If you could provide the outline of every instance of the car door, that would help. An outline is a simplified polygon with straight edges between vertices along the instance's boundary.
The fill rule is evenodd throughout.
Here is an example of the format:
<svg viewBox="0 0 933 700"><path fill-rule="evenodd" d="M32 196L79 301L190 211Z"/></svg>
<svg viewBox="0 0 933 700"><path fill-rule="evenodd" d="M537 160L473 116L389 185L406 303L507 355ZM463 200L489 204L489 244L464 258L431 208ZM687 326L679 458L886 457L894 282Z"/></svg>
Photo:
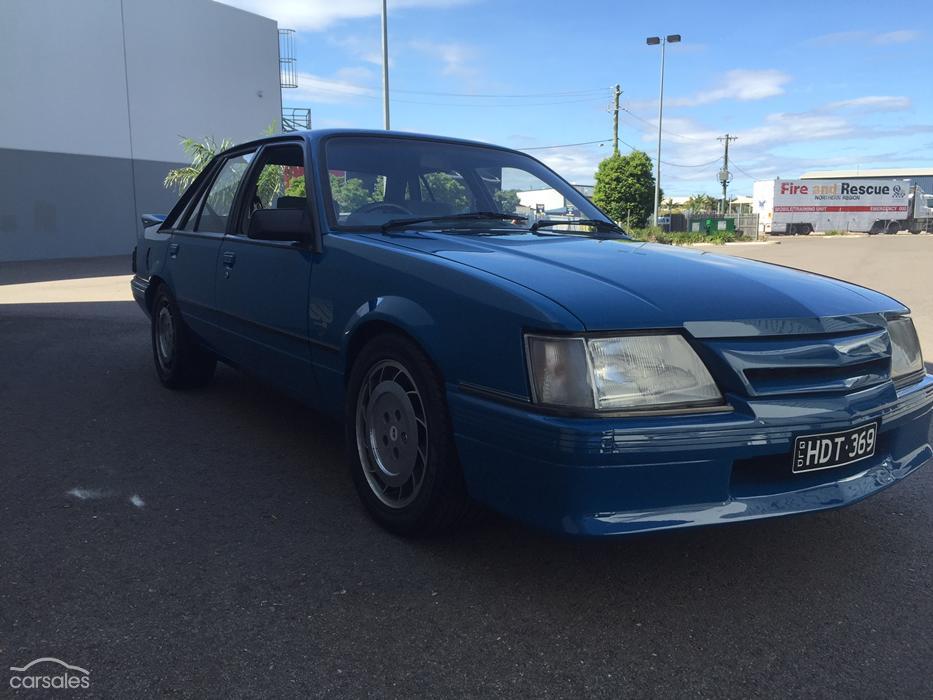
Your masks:
<svg viewBox="0 0 933 700"><path fill-rule="evenodd" d="M208 344L222 352L218 345L222 337L219 331L215 281L218 254L241 182L255 153L255 150L231 155L213 167L214 173L205 186L194 198L191 206L173 231L169 243L166 263L171 286L183 318L190 329Z"/></svg>
<svg viewBox="0 0 933 700"><path fill-rule="evenodd" d="M218 305L226 335L224 343L232 360L246 370L258 375L303 398L308 398L314 386L308 337L308 294L312 267L311 230L300 241L258 240L248 236L251 216L256 209L308 208L304 177L305 149L302 142L269 144L260 151L246 181L239 203L238 217L222 241L217 261L216 292Z"/></svg>

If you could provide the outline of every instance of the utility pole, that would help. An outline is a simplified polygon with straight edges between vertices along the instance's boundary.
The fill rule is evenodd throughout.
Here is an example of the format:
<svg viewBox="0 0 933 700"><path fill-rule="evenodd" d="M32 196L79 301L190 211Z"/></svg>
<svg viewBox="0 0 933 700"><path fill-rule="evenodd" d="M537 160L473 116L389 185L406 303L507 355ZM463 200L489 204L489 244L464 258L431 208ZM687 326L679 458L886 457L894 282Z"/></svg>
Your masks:
<svg viewBox="0 0 933 700"><path fill-rule="evenodd" d="M724 164L722 169L719 174L719 178L722 185L723 196L722 201L721 213L726 214L728 205L727 192L728 184L731 180L731 174L729 171L729 143L738 138L727 133L725 136L719 137L716 139L724 143Z"/></svg>
<svg viewBox="0 0 933 700"><path fill-rule="evenodd" d="M620 97L621 93L620 84L616 84L614 90L613 123L613 156L619 156L619 136L618 132L619 122Z"/></svg>
<svg viewBox="0 0 933 700"><path fill-rule="evenodd" d="M388 50L387 21L387 0L382 0L382 14L381 18L382 40L383 82L383 98L384 126L385 130L390 130L389 91L389 73Z"/></svg>

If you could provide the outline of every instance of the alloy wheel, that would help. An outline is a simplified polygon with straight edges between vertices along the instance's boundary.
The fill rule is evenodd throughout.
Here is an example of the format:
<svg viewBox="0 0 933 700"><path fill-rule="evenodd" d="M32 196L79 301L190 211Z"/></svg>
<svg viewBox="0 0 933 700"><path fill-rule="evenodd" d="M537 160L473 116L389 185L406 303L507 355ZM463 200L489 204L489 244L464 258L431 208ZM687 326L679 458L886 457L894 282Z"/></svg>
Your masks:
<svg viewBox="0 0 933 700"><path fill-rule="evenodd" d="M428 447L427 420L421 395L409 372L399 363L393 360L384 360L375 364L366 375L357 398L356 421L356 442L367 483L376 497L385 505L397 509L404 508L416 498L423 484L426 471Z"/></svg>

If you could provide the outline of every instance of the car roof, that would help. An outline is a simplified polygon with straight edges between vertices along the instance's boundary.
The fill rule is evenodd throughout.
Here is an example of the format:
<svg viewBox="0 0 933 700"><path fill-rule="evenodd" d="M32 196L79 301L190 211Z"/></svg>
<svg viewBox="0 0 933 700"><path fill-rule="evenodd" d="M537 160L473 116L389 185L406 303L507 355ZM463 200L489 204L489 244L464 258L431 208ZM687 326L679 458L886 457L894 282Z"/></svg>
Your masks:
<svg viewBox="0 0 933 700"><path fill-rule="evenodd" d="M285 140L293 140L297 137L307 140L314 144L332 136L356 136L389 137L419 140L430 140L465 145L499 149L519 153L514 149L479 141L435 135L391 130L335 128L333 129L304 130L280 133L254 140L237 144L223 153L231 152L254 146L258 147L264 144Z"/></svg>

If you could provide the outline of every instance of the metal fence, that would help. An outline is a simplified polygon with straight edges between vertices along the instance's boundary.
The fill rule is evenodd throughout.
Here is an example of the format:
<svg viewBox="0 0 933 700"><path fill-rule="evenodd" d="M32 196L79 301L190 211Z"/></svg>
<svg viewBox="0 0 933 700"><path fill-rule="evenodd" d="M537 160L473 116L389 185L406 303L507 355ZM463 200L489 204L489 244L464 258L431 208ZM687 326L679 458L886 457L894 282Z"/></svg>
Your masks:
<svg viewBox="0 0 933 700"><path fill-rule="evenodd" d="M759 234L759 216L755 214L732 214L724 215L713 212L695 212L691 211L684 213L673 213L666 217L670 221L662 226L665 231L674 232L715 233L719 230L728 230L728 225L719 223L726 219L732 220L736 238L747 240L758 240Z"/></svg>
<svg viewBox="0 0 933 700"><path fill-rule="evenodd" d="M281 124L283 132L287 132L311 129L311 112L309 108L305 108L283 107Z"/></svg>

